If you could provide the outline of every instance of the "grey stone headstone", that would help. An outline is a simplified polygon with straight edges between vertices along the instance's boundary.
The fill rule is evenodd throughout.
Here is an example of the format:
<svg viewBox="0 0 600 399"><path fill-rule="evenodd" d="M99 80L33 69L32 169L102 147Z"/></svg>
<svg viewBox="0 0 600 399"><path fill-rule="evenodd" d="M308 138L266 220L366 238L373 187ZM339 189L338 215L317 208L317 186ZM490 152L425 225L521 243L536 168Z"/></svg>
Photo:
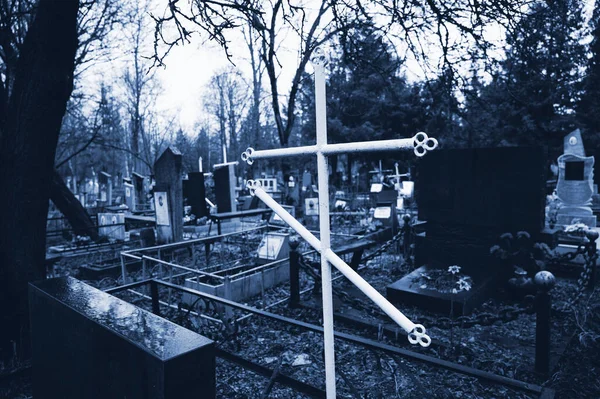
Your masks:
<svg viewBox="0 0 600 399"><path fill-rule="evenodd" d="M156 182L155 191L163 191L167 193L167 199L169 215L169 225L157 225L157 238L158 244L181 241L183 238L183 204L182 173L182 155L175 147L170 147L165 150L154 164L155 178Z"/></svg>
<svg viewBox="0 0 600 399"><path fill-rule="evenodd" d="M564 154L557 159L559 172L556 191L558 197L562 204L556 215L557 224L562 226L578 223L582 223L590 227L596 227L597 219L594 215L590 205L592 205L592 198L595 192L594 183L594 166L595 160L593 156L586 157L581 135L578 129L564 137Z"/></svg>
<svg viewBox="0 0 600 399"><path fill-rule="evenodd" d="M593 191L593 173L594 157L584 157L572 154L563 154L558 159L559 175L557 185L557 194L560 200L566 205L586 205L590 202Z"/></svg>

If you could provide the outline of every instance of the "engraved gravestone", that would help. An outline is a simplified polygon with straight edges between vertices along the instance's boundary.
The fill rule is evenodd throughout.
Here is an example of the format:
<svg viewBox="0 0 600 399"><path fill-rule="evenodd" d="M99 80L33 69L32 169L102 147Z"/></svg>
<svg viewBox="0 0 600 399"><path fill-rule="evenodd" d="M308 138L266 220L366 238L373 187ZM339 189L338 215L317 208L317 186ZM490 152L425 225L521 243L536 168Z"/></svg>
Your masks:
<svg viewBox="0 0 600 399"><path fill-rule="evenodd" d="M558 163L559 173L556 192L558 197L562 204L557 214L557 224L562 225L568 225L576 223L582 223L590 227L596 227L596 218L593 214L591 207L592 194L594 193L593 186L594 156L586 157L581 134L579 128L565 137L564 142L564 152L558 159Z"/></svg>

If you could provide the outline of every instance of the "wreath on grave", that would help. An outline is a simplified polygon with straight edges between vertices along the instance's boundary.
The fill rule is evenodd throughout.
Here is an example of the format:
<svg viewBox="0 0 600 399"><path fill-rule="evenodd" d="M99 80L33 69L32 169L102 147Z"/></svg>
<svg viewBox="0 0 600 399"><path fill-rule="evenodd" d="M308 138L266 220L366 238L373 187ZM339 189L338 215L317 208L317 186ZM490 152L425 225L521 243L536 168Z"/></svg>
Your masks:
<svg viewBox="0 0 600 399"><path fill-rule="evenodd" d="M439 269L430 270L426 272L422 272L413 280L411 285L417 285L420 289L436 291L445 294L457 294L463 291L469 291L473 285L473 281L472 277L461 272L461 267L457 265L449 266L447 270Z"/></svg>

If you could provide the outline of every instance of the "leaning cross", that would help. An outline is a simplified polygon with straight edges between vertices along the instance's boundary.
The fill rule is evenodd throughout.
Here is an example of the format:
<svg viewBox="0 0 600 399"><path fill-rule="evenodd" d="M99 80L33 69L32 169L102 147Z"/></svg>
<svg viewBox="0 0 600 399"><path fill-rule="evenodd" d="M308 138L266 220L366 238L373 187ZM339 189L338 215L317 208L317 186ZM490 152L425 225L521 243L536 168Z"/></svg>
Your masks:
<svg viewBox="0 0 600 399"><path fill-rule="evenodd" d="M329 189L328 160L327 156L333 154L357 152L401 150L413 149L416 155L420 157L437 147L437 140L421 132L410 138L391 140L336 144L327 144L325 78L325 64L322 57L317 57L313 62L315 78L316 113L316 145L309 146L256 151L249 147L240 157L250 165L257 159L284 157L295 155L317 155L320 240L299 222L261 188L260 182L251 180L246 183L251 193L259 198L315 249L321 254L321 271L323 311L325 364L327 398L336 398L332 291L331 270L329 263L333 265L375 303L403 329L408 333L408 341L413 344L419 343L423 347L429 346L431 341L424 327L411 321L330 249Z"/></svg>

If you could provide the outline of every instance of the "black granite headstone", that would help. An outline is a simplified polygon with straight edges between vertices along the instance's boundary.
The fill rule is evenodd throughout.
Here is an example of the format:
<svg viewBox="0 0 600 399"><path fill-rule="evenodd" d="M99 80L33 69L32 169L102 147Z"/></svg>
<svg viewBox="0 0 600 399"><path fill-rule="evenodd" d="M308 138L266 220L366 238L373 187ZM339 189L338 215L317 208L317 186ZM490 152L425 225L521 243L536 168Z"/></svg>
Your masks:
<svg viewBox="0 0 600 399"><path fill-rule="evenodd" d="M232 197L233 194L231 176L233 171L229 169L233 166L229 165L224 165L226 166L214 167L213 176L215 183L215 196L218 213L236 212L231 203L235 203Z"/></svg>
<svg viewBox="0 0 600 399"><path fill-rule="evenodd" d="M430 153L419 162L416 189L417 201L419 205L419 219L431 222L448 223L509 229L516 227L522 229L538 230L543 228L545 199L544 195L546 152L542 147L505 147L503 148L491 148L448 150L437 150Z"/></svg>
<svg viewBox="0 0 600 399"><path fill-rule="evenodd" d="M196 215L197 218L208 216L207 203L206 205L205 197L204 174L201 172L192 172L188 174L188 180L183 180L183 197L187 199L187 203L191 208L192 214Z"/></svg>
<svg viewBox="0 0 600 399"><path fill-rule="evenodd" d="M434 151L420 161L416 194L419 207L419 220L426 220L426 241L429 264L473 266L480 267L489 259L489 249L503 232L527 231L535 237L544 227L545 187L545 173L546 151L540 147L507 147Z"/></svg>
<svg viewBox="0 0 600 399"><path fill-rule="evenodd" d="M143 248L150 247L156 245L156 241L155 232L153 228L145 228L140 230L139 235L141 242L142 249Z"/></svg>
<svg viewBox="0 0 600 399"><path fill-rule="evenodd" d="M54 398L69 399L117 398L138 399L211 398L215 398L215 353L213 341L206 338L70 277L63 277L30 284L29 296L33 358L33 394L36 399Z"/></svg>
<svg viewBox="0 0 600 399"><path fill-rule="evenodd" d="M425 232L416 243L416 252L420 269L387 287L388 299L405 303L444 304L439 309L446 313L451 296L436 294L430 290L419 292L419 287L414 287L414 278L432 269L446 269L452 265L460 265L462 272L473 277L473 290L462 299L466 312L470 311L484 296L486 285L493 285L493 276L497 275L499 263L490 254L490 247L497 243L499 236L506 232L515 233L519 231L528 231L534 240L540 239L544 224L546 151L540 147L491 148L450 150L437 150L427 154L419 163L416 186L416 199L419 206L419 219L426 221ZM454 309L462 312L462 306Z"/></svg>

